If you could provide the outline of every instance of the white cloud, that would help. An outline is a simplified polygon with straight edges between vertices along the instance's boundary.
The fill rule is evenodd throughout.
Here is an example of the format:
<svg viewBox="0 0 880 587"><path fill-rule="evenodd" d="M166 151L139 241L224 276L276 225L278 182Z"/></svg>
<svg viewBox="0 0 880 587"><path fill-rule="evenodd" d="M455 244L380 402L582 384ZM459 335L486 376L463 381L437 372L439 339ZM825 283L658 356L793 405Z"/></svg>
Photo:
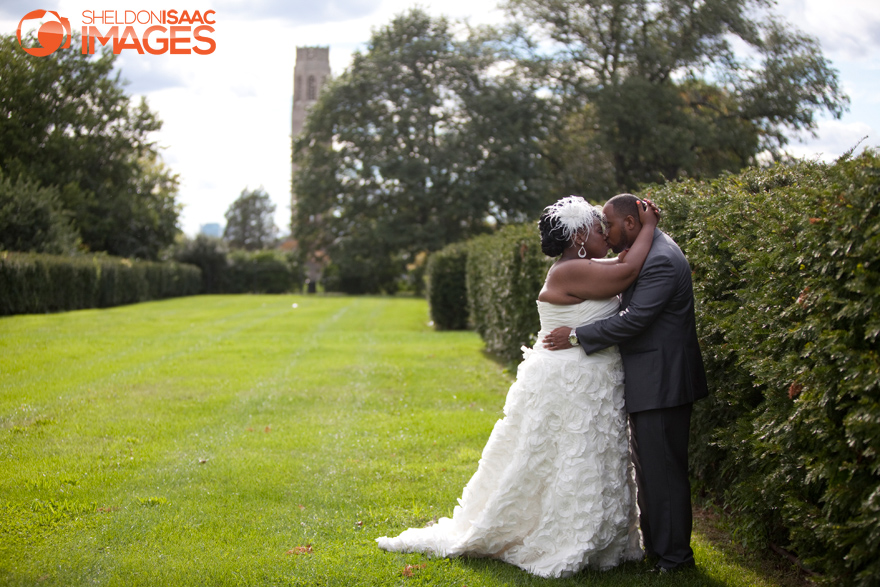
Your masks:
<svg viewBox="0 0 880 587"><path fill-rule="evenodd" d="M0 22L10 21L14 21L13 30L17 27L20 20L28 13L36 9L53 10L58 10L58 0L47 0L36 3L31 0L5 0L0 7Z"/></svg>
<svg viewBox="0 0 880 587"><path fill-rule="evenodd" d="M824 0L778 0L776 11L804 32L819 39L824 53L834 59L845 59L850 60L875 58L880 45L880 4L875 0L838 0L831 2Z"/></svg>
<svg viewBox="0 0 880 587"><path fill-rule="evenodd" d="M827 162L831 162L847 152L854 150L856 154L871 146L876 147L879 143L877 129L866 123L860 122L845 122L838 120L828 120L819 122L817 132L818 138L809 140L805 143L792 142L786 150L791 154L800 158L816 159Z"/></svg>
<svg viewBox="0 0 880 587"><path fill-rule="evenodd" d="M126 91L130 94L138 94L143 95L170 88L187 86L187 77L183 71L177 69L170 56L139 55L135 53L122 53L115 63L115 68L121 75L126 84Z"/></svg>
<svg viewBox="0 0 880 587"><path fill-rule="evenodd" d="M325 0L318 2L311 0L218 0L214 2L219 14L224 18L230 17L236 20L266 20L283 21L296 24L318 24L350 19L366 15L375 11L375 3L369 0Z"/></svg>

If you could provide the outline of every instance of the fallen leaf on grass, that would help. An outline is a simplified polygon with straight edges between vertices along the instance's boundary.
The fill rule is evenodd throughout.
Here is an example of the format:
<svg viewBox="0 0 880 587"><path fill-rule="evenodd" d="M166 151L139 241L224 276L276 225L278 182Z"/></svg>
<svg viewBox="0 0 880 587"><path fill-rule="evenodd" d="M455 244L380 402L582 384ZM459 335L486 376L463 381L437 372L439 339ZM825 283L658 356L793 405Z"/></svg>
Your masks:
<svg viewBox="0 0 880 587"><path fill-rule="evenodd" d="M294 554L310 554L314 552L310 544L305 546L299 546L293 549L286 552L287 555Z"/></svg>
<svg viewBox="0 0 880 587"><path fill-rule="evenodd" d="M403 569L402 574L407 577L412 577L415 571L426 568L428 564L423 564L417 565L408 565Z"/></svg>
<svg viewBox="0 0 880 587"><path fill-rule="evenodd" d="M305 508L305 506L303 505L298 505L298 506L300 510L304 510Z"/></svg>
<svg viewBox="0 0 880 587"><path fill-rule="evenodd" d="M264 430L265 433L269 433L271 431L271 427L270 426L266 426Z"/></svg>

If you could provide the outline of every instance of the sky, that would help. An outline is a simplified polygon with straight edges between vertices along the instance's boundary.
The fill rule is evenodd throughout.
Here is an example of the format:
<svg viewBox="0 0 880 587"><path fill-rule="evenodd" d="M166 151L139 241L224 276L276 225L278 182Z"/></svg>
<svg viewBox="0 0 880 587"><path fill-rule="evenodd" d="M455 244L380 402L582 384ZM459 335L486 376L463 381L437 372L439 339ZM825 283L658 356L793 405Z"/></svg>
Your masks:
<svg viewBox="0 0 880 587"><path fill-rule="evenodd" d="M431 13L475 24L497 24L504 20L495 0L135 0L1 0L0 5L0 30L13 34L23 16L36 9L55 10L78 31L84 22L83 11L115 10L123 19L125 10L157 12L161 10L215 11L212 37L217 48L209 55L139 55L133 50L123 50L116 63L127 90L136 100L142 95L164 124L155 136L165 162L180 179L181 229L193 237L205 223L225 224L225 212L244 189L264 188L276 206L275 222L284 234L290 230L290 131L295 54L298 46L329 46L332 74L337 76L349 66L353 51L364 51L373 31L388 24L393 17L417 6ZM824 54L839 72L843 90L851 100L849 109L840 120L821 114L816 137L805 135L794 137L787 150L793 155L830 161L853 148L880 147L880 3L875 0L778 0L774 11L803 32L819 39ZM147 25L137 25L136 29L141 35ZM110 26L97 25L103 33Z"/></svg>

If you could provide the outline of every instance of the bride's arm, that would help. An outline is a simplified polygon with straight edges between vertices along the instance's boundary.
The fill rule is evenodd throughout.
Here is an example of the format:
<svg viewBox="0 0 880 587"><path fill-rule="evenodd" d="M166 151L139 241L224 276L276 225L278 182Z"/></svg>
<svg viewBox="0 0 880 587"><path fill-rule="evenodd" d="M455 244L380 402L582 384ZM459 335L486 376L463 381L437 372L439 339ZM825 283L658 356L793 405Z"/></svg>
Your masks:
<svg viewBox="0 0 880 587"><path fill-rule="evenodd" d="M607 260L575 260L565 263L558 272L559 285L570 295L582 299L604 299L615 296L628 288L637 278L651 248L654 230L658 222L658 215L652 204L645 209L639 205L639 219L643 227L632 245L625 254L621 254L617 259Z"/></svg>

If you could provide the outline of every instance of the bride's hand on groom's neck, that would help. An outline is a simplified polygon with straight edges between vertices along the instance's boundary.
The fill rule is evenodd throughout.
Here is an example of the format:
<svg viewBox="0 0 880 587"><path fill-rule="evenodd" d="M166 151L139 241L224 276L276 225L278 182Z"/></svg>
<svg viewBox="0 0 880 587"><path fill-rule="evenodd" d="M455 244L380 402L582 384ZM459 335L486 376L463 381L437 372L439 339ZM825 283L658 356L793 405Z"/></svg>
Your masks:
<svg viewBox="0 0 880 587"><path fill-rule="evenodd" d="M639 201L638 209L639 211L639 220L642 225L652 228L658 225L661 213L659 208L651 199L643 199Z"/></svg>

